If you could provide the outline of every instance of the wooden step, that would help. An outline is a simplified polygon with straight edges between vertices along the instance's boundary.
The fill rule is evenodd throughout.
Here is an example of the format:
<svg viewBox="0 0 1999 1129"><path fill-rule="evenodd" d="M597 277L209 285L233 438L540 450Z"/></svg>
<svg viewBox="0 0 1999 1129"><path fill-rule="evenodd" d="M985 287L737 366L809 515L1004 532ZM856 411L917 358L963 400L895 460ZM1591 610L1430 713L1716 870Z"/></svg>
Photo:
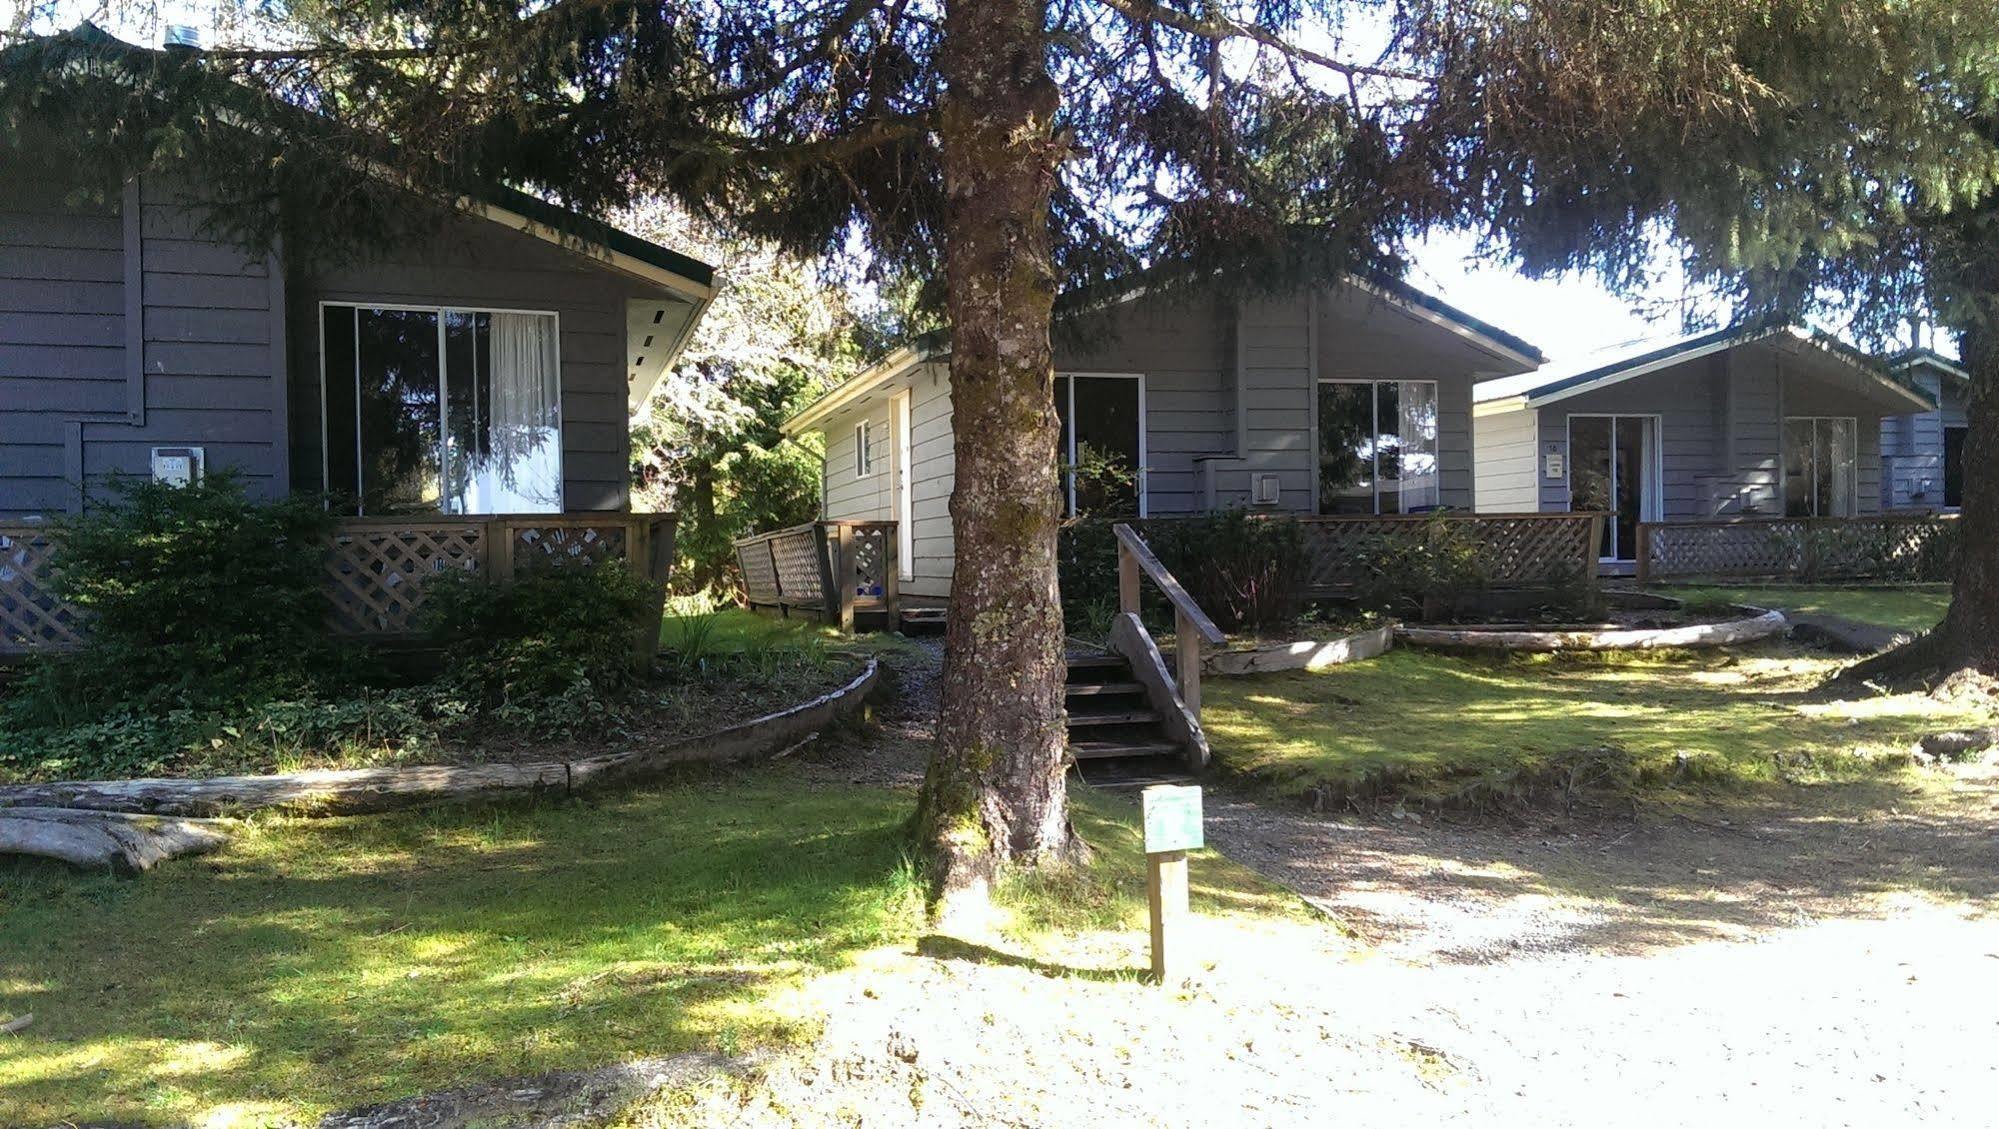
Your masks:
<svg viewBox="0 0 1999 1129"><path fill-rule="evenodd" d="M938 624L946 623L948 609L940 607L903 607L900 612L901 619L907 623Z"/></svg>
<svg viewBox="0 0 1999 1129"><path fill-rule="evenodd" d="M1183 750L1176 744L1154 741L1081 741L1069 743L1069 752L1077 760L1101 759L1119 757L1178 756Z"/></svg>
<svg viewBox="0 0 1999 1129"><path fill-rule="evenodd" d="M1127 694L1139 694L1144 692L1144 687L1137 682L1116 681L1099 683L1075 683L1065 686L1065 692L1068 697L1080 697Z"/></svg>
<svg viewBox="0 0 1999 1129"><path fill-rule="evenodd" d="M1080 654L1067 656L1066 665L1071 670L1080 670L1114 668L1123 668L1128 666L1128 661L1121 656L1112 654Z"/></svg>
<svg viewBox="0 0 1999 1129"><path fill-rule="evenodd" d="M1158 722L1162 716L1155 711L1148 709L1138 709L1096 713L1079 713L1071 712L1068 717L1068 723L1071 729L1081 726L1144 724Z"/></svg>

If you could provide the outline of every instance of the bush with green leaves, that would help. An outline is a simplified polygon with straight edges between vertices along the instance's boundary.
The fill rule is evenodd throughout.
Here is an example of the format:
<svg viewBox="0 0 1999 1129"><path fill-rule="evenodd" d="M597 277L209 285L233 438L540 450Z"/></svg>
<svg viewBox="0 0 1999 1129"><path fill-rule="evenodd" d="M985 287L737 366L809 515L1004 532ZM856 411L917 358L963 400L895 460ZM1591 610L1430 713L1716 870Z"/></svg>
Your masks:
<svg viewBox="0 0 1999 1129"><path fill-rule="evenodd" d="M645 673L637 660L636 631L654 632L659 595L655 586L615 560L586 566L546 567L528 573L507 584L489 584L467 574L446 574L429 582L424 609L429 633L447 650L446 678L470 693L478 707L506 720L531 722L538 728L560 727L607 709L611 700L634 687Z"/></svg>
<svg viewBox="0 0 1999 1129"><path fill-rule="evenodd" d="M9 701L18 721L60 724L96 719L118 712L160 714L172 709L210 709L269 699L324 682L328 673L344 669L327 634L324 559L334 519L317 502L304 496L265 501L250 499L236 475L218 471L197 484L180 488L152 482L113 481L110 500L61 523L53 533L58 545L54 592L84 612L88 628L80 651L37 661Z"/></svg>
<svg viewBox="0 0 1999 1129"><path fill-rule="evenodd" d="M1288 625L1301 613L1310 579L1311 561L1297 522L1233 509L1216 513L1127 523L1141 531L1152 551L1223 631L1264 630ZM1065 621L1079 634L1104 625L1117 606L1117 545L1110 521L1084 520L1064 527L1060 547L1061 582ZM1171 622L1151 584L1145 584L1146 618L1162 627Z"/></svg>
<svg viewBox="0 0 1999 1129"><path fill-rule="evenodd" d="M1405 528L1364 541L1353 555L1360 577L1355 587L1355 601L1364 609L1390 615L1439 620L1459 613L1491 584L1483 544L1469 522L1457 521L1441 512L1432 514L1412 530Z"/></svg>

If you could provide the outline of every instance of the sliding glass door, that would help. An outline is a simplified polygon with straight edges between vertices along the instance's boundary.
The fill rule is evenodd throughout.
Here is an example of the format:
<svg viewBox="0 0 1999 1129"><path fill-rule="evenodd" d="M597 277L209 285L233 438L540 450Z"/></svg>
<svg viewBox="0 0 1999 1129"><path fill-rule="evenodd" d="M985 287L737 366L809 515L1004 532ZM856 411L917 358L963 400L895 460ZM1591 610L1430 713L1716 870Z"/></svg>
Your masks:
<svg viewBox="0 0 1999 1129"><path fill-rule="evenodd" d="M1428 381L1321 381L1318 387L1318 422L1319 512L1323 514L1408 514L1433 510L1440 505L1437 383Z"/></svg>
<svg viewBox="0 0 1999 1129"><path fill-rule="evenodd" d="M1856 419L1841 417L1787 417L1784 423L1784 467L1785 513L1787 517L1848 517L1857 513L1857 490Z"/></svg>
<svg viewBox="0 0 1999 1129"><path fill-rule="evenodd" d="M558 330L555 316L547 313L328 304L322 310L323 411L327 486L357 514L376 515L420 511L466 514L558 512L562 509Z"/></svg>
<svg viewBox="0 0 1999 1129"><path fill-rule="evenodd" d="M1061 427L1058 454L1063 467L1062 482L1067 513L1100 517L1141 517L1146 515L1144 492L1145 455L1143 378L1137 375L1058 374L1053 391Z"/></svg>
<svg viewBox="0 0 1999 1129"><path fill-rule="evenodd" d="M1652 416L1572 415L1568 419L1570 502L1571 512L1607 511L1610 515L1601 552L1606 561L1635 561L1638 523L1658 519L1657 483L1654 469L1658 421Z"/></svg>

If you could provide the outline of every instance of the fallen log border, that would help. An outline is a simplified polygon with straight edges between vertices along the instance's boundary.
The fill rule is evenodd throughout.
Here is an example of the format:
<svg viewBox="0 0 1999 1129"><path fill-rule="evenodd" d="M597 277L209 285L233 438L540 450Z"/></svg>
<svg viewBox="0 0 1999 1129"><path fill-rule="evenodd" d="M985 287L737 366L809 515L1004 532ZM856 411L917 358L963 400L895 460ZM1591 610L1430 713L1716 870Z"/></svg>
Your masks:
<svg viewBox="0 0 1999 1129"><path fill-rule="evenodd" d="M1261 644L1218 651L1206 655L1203 661L1203 672L1221 677L1294 670L1318 671L1337 665L1373 658L1391 649L1395 636L1395 625L1391 623L1329 640L1301 640Z"/></svg>
<svg viewBox="0 0 1999 1129"><path fill-rule="evenodd" d="M69 781L0 787L0 808L57 808L154 815L215 817L276 808L320 816L368 813L439 804L565 795L642 782L679 765L746 760L773 753L860 710L879 682L880 661L870 656L860 674L840 688L787 709L700 736L674 741L658 748L629 750L574 760L520 764L446 765L310 771L298 773L194 779L150 778L107 781Z"/></svg>
<svg viewBox="0 0 1999 1129"><path fill-rule="evenodd" d="M1409 645L1445 649L1533 652L1635 650L1678 648L1707 648L1740 644L1783 634L1789 627L1784 612L1745 605L1731 605L1746 618L1714 623L1655 629L1535 630L1417 627L1400 626L1394 631L1398 641Z"/></svg>

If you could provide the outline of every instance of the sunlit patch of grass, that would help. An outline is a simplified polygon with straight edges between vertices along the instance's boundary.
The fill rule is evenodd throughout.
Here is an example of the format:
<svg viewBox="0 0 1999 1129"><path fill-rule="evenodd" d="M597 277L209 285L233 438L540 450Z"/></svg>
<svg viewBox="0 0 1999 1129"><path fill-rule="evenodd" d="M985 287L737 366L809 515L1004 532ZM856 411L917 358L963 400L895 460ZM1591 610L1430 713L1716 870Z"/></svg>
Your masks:
<svg viewBox="0 0 1999 1129"><path fill-rule="evenodd" d="M1821 702L1810 693L1838 665L1831 659L1779 643L1739 651L1615 656L1539 656L1495 659L1398 650L1379 659L1325 670L1212 680L1205 688L1204 723L1221 766L1271 790L1294 793L1319 786L1341 796L1447 802L1473 789L1482 795L1555 768L1578 751L1615 747L1634 785L1686 782L1746 784L1851 779L1906 760L1902 755L1923 733L1993 721L1974 711L1910 693Z"/></svg>
<svg viewBox="0 0 1999 1129"><path fill-rule="evenodd" d="M1012 914L1010 932L1015 939L1032 942L1040 933L1067 935L1093 931L1147 929L1147 865L1136 799L1075 786L1071 791L1071 816L1080 834L1092 845L1093 857L1089 867L1020 872L1007 879L996 893L996 902ZM1189 898L1192 911L1211 916L1303 918L1308 914L1297 897L1210 849L1193 852L1189 860Z"/></svg>
<svg viewBox="0 0 1999 1129"><path fill-rule="evenodd" d="M8 1123L54 1123L68 1119L150 1123L308 1121L322 1112L495 1077L598 1066L624 1058L727 1045L746 1049L800 1038L796 1022L766 1005L771 994L860 950L912 939L921 919L921 889L901 839L908 798L882 790L804 786L781 772L756 783L709 779L598 802L498 811L447 811L367 818L255 820L222 854L168 865L140 880L120 880L25 863L0 869L0 1016L35 1013L29 1029L0 1041L0 1086Z"/></svg>
<svg viewBox="0 0 1999 1129"><path fill-rule="evenodd" d="M1684 600L1689 604L1740 603L1803 612L1827 614L1912 632L1929 630L1942 618L1950 602L1949 584L1920 584L1883 588L1824 586L1786 586L1668 587L1660 591Z"/></svg>

